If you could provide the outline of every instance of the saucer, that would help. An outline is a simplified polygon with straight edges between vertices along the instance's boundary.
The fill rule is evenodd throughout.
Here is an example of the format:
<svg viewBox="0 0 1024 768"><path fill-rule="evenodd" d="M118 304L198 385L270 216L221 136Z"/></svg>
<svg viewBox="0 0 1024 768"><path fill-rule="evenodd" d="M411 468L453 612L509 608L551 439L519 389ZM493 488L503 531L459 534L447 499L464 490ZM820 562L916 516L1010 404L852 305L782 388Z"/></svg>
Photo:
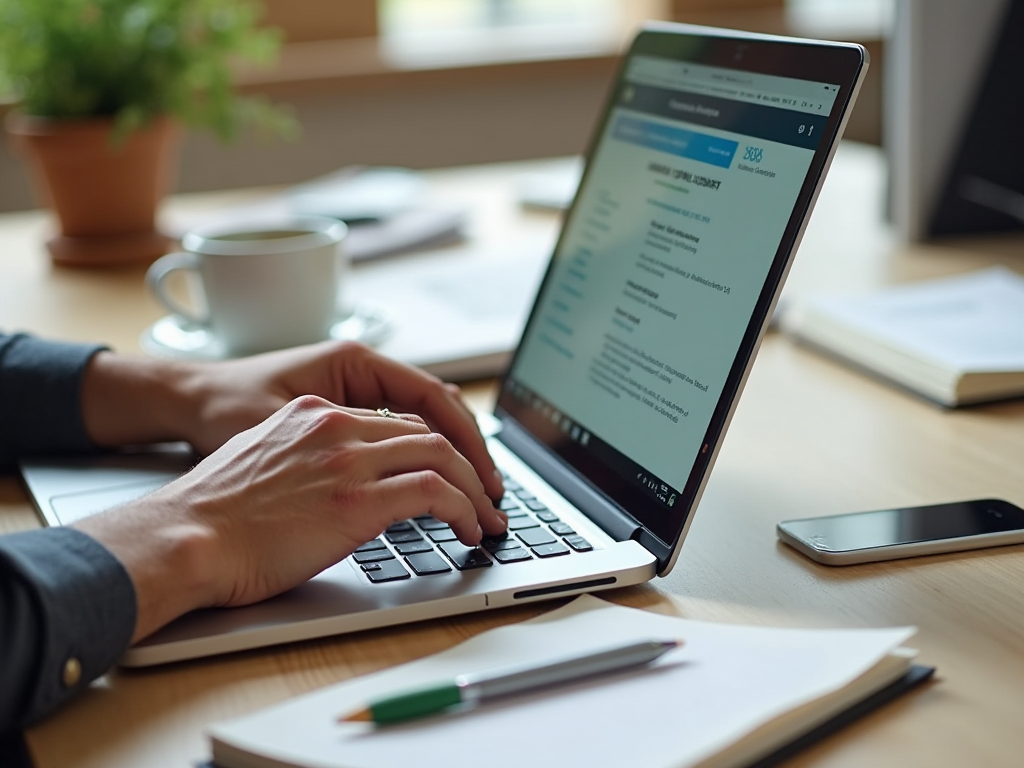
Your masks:
<svg viewBox="0 0 1024 768"><path fill-rule="evenodd" d="M140 337L140 345L146 353L158 357L197 360L223 360L232 357L227 351L222 341L206 328L176 315L170 315L162 318L145 330ZM373 307L358 306L353 311L337 320L330 329L329 339L356 341L371 345L381 343L391 330L391 323L382 310Z"/></svg>

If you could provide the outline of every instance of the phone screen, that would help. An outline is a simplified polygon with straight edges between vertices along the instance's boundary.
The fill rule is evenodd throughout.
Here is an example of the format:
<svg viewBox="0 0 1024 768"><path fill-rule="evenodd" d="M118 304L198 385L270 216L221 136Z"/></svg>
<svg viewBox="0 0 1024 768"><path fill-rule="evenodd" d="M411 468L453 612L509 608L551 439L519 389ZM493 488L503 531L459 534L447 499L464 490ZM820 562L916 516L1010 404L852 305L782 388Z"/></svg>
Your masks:
<svg viewBox="0 0 1024 768"><path fill-rule="evenodd" d="M918 507L892 509L790 521L783 524L788 533L819 549L836 552L875 548L920 542L925 542L1020 530L1024 530L1024 510L1002 500L979 500Z"/></svg>

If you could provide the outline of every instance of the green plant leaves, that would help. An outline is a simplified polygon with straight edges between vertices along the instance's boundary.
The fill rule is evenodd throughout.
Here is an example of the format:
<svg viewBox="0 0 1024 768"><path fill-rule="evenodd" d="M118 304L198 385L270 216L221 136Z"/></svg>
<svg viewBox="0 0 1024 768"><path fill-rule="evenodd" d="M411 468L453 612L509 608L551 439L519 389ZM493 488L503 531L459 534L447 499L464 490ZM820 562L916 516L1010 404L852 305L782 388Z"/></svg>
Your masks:
<svg viewBox="0 0 1024 768"><path fill-rule="evenodd" d="M249 123L279 135L294 135L298 125L288 111L269 104L265 99L240 98L233 88L231 64L240 60L267 62L275 58L281 37L277 30L257 27L261 9L252 0L0 0L0 86L7 85L19 99L24 113L60 119L115 117L120 138L158 115L169 115L190 126L210 129L223 140L233 139Z"/></svg>

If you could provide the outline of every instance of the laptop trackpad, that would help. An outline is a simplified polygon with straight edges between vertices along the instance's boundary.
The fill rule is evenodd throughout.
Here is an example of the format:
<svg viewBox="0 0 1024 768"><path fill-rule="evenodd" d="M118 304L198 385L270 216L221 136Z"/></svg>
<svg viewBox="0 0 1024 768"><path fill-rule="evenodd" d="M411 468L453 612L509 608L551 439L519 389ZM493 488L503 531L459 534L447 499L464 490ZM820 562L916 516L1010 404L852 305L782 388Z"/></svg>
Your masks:
<svg viewBox="0 0 1024 768"><path fill-rule="evenodd" d="M179 475L170 473L165 477L158 477L116 487L109 487L91 491L54 496L50 500L50 505L59 520L60 525L69 525L83 518L137 499L161 487Z"/></svg>

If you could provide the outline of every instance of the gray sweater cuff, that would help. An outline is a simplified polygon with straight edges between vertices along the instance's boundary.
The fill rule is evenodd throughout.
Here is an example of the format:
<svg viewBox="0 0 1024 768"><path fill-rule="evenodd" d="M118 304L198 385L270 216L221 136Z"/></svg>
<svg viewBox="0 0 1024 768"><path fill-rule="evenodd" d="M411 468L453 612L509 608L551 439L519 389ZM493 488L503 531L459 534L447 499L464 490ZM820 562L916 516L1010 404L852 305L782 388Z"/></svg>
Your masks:
<svg viewBox="0 0 1024 768"><path fill-rule="evenodd" d="M103 346L44 341L23 335L0 336L0 466L10 465L18 458L32 455L91 452L95 449L86 432L81 414L81 384L86 365Z"/></svg>
<svg viewBox="0 0 1024 768"><path fill-rule="evenodd" d="M53 527L0 537L0 574L8 599L12 594L22 596L8 607L15 615L6 616L17 622L1 629L0 644L8 646L0 663L0 675L6 689L0 696L0 732L7 726L25 726L49 713L111 668L128 647L135 627L137 607L133 584L122 564L100 544L79 530Z"/></svg>

